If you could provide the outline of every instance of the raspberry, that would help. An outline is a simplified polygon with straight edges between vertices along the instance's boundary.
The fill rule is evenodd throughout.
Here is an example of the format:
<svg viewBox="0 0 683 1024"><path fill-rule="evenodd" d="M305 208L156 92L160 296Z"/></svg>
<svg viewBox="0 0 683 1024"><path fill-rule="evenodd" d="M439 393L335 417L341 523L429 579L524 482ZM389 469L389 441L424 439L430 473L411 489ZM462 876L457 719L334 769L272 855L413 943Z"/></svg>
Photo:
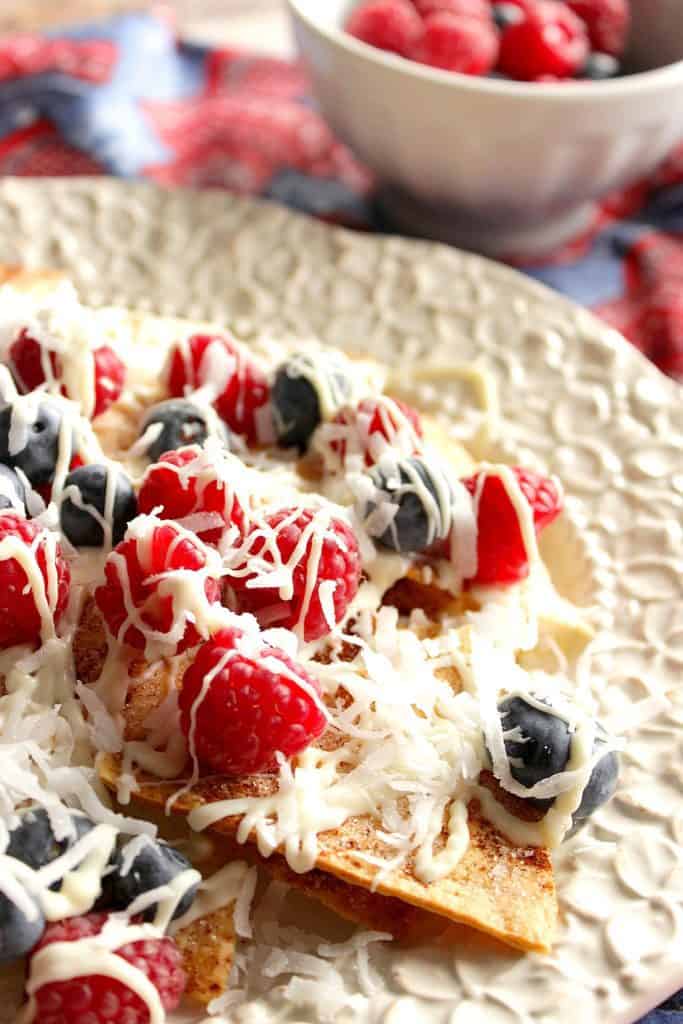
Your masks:
<svg viewBox="0 0 683 1024"><path fill-rule="evenodd" d="M405 0L370 0L354 9L345 27L350 34L372 46L404 56L408 56L420 38L422 31L421 19L415 9Z"/></svg>
<svg viewBox="0 0 683 1024"><path fill-rule="evenodd" d="M23 393L30 393L46 381L46 368L43 364L44 353L40 344L27 333L24 328L9 349L9 362L11 370L18 388ZM55 379L59 376L57 357L53 351L47 354L50 372Z"/></svg>
<svg viewBox="0 0 683 1024"><path fill-rule="evenodd" d="M3 512L0 516L0 650L20 644L37 644L48 635L59 622L67 604L70 587L70 570L63 556L55 534L13 512ZM34 593L32 574L26 571L24 564L38 568L35 574L41 578L40 593ZM17 544L21 553L20 557L13 557L13 549ZM44 613L49 621L43 621L40 608L46 608Z"/></svg>
<svg viewBox="0 0 683 1024"><path fill-rule="evenodd" d="M461 16L480 19L487 21L491 21L491 8L488 0L411 0L420 16L424 18L437 13L448 13Z"/></svg>
<svg viewBox="0 0 683 1024"><path fill-rule="evenodd" d="M356 538L348 525L323 510L288 508L267 517L263 528L254 530L242 549L235 553L235 563L228 573L239 611L253 613L264 628L279 626L302 632L305 641L316 640L327 634L343 617L359 586L361 574L361 558ZM276 574L278 585L266 588L261 585L269 573Z"/></svg>
<svg viewBox="0 0 683 1024"><path fill-rule="evenodd" d="M223 525L197 530L197 534L205 543L216 544L227 526L237 526L240 541L245 533L245 513L243 505L227 479L222 478L217 469L204 455L200 446L193 445L166 453L146 471L139 494L138 502L139 512L147 514L161 508L156 514L163 519L179 520L197 513L213 513L219 518Z"/></svg>
<svg viewBox="0 0 683 1024"><path fill-rule="evenodd" d="M568 6L585 24L593 49L617 57L623 53L630 24L630 12L627 0L566 0Z"/></svg>
<svg viewBox="0 0 683 1024"><path fill-rule="evenodd" d="M420 449L420 440L423 435L419 413L406 403L383 396L376 398L365 398L355 407L345 406L333 420L335 436L330 440L330 447L342 463L348 454L363 453L366 467L375 464L388 445L407 455L415 454Z"/></svg>
<svg viewBox="0 0 683 1024"><path fill-rule="evenodd" d="M477 572L470 582L489 585L514 583L528 576L528 559L517 514L500 477L487 474L480 494L477 512ZM562 507L562 496L555 482L531 470L515 466L513 470L522 492L532 508L537 533L555 519ZM477 493L481 477L480 473L462 481L473 496Z"/></svg>
<svg viewBox="0 0 683 1024"><path fill-rule="evenodd" d="M513 470L521 490L533 511L534 524L537 532L540 532L557 518L563 507L563 496L560 488L555 480L528 468L514 466Z"/></svg>
<svg viewBox="0 0 683 1024"><path fill-rule="evenodd" d="M177 344L172 351L168 374L168 382L171 395L180 396L199 388L215 386L217 379L223 386L214 401L215 410L234 432L245 436L249 443L269 441L270 424L266 424L264 413L270 397L270 388L265 375L235 342L222 336L194 335L185 343Z"/></svg>
<svg viewBox="0 0 683 1024"><path fill-rule="evenodd" d="M181 726L197 759L209 770L226 774L246 774L276 770L276 751L291 757L304 749L324 731L326 718L314 696L320 692L318 683L278 649L258 645L247 654L239 650L241 633L228 629L219 632L199 649L192 664L185 673L179 699ZM209 677L208 689L202 693Z"/></svg>
<svg viewBox="0 0 683 1024"><path fill-rule="evenodd" d="M123 541L110 553L105 564L105 582L95 590L95 600L112 635L120 641L142 650L146 649L150 640L168 657L198 644L202 638L195 622L205 608L205 602L213 603L219 600L220 588L216 571L209 563L209 551L188 533L175 524L144 517L136 520ZM204 586L201 590L188 582L194 572L205 575ZM199 608L190 607L193 602L202 604Z"/></svg>
<svg viewBox="0 0 683 1024"><path fill-rule="evenodd" d="M484 75L495 66L498 55L498 36L492 24L472 17L466 17L446 12L431 15L425 19L423 35L410 55L415 60L428 65L450 71L473 75Z"/></svg>
<svg viewBox="0 0 683 1024"><path fill-rule="evenodd" d="M67 980L47 982L35 990L36 1010L34 1024L109 1024L113 1021L129 1024L150 1024L150 1011L146 1002L123 982L107 975L84 974ZM155 987L165 1011L170 1012L178 1006L185 988L186 980L180 952L172 938L154 938L140 939L117 948L113 952L143 973ZM100 934L108 920L108 914L93 913L48 925L42 938L33 951L29 967L29 986L34 956L51 943L84 942ZM87 947L83 952L83 967L87 970Z"/></svg>
<svg viewBox="0 0 683 1024"><path fill-rule="evenodd" d="M118 400L123 390L126 373L125 365L109 346L102 346L93 353L95 370L95 403L93 418L97 417L103 413Z"/></svg>
<svg viewBox="0 0 683 1024"><path fill-rule="evenodd" d="M499 70L515 79L534 80L549 76L554 79L562 79L574 76L585 63L589 53L589 41L584 24L570 9L558 0L540 0L535 6L526 6L524 19L508 27L502 34L500 43Z"/></svg>
<svg viewBox="0 0 683 1024"><path fill-rule="evenodd" d="M42 346L23 329L9 351L10 365L18 387L24 394L32 391L42 385L47 379L45 360L49 362L49 372L54 382L62 379L62 368L58 354L52 351L44 352ZM95 401L92 415L93 419L106 411L121 395L125 380L125 365L109 346L102 346L93 352L95 383ZM59 390L67 397L71 397L64 385Z"/></svg>

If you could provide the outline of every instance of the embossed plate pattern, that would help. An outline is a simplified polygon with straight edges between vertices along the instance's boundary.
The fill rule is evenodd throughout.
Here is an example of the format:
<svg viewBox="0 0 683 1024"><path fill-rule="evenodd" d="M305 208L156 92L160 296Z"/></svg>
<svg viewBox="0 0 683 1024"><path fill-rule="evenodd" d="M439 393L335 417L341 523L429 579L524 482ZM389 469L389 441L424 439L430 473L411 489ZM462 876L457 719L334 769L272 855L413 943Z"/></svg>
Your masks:
<svg viewBox="0 0 683 1024"><path fill-rule="evenodd" d="M0 259L35 267L63 267L72 275L85 301L227 322L243 337L261 331L310 333L341 347L366 349L412 378L413 368L429 361L478 360L498 378L504 422L503 448L519 457L533 457L562 478L570 495L571 516L594 555L593 596L604 632L590 662L605 718L619 725L635 701L668 696L672 703L630 734L616 799L557 858L562 917L561 937L551 957L382 949L373 958L384 984L355 1018L399 1024L627 1024L683 983L683 392L590 314L503 266L433 244L367 236L330 228L275 207L215 193L166 192L149 186L94 179L26 182L7 179L0 184ZM421 389L420 401L444 416L457 417L458 397L433 381Z"/></svg>

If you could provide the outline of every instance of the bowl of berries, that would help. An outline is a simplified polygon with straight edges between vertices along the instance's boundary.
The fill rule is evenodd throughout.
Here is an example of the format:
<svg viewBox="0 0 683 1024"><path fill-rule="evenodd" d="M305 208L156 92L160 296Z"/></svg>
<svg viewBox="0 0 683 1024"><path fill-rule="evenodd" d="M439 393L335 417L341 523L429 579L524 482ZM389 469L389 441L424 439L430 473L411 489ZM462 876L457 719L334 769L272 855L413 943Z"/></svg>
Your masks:
<svg viewBox="0 0 683 1024"><path fill-rule="evenodd" d="M390 223L405 232L444 240L496 256L528 256L558 246L590 226L597 199L650 173L683 135L683 24L678 3L645 0L512 0L503 4L482 0L295 0L288 0L298 46L312 79L317 100L334 129L376 174L380 184L378 197Z"/></svg>

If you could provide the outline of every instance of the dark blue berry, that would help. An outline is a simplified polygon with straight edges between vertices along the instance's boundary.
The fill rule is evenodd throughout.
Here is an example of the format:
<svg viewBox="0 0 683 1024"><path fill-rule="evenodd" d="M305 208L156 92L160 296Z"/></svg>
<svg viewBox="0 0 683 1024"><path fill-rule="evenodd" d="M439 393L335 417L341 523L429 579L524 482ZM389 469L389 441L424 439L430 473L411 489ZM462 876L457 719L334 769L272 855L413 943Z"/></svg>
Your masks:
<svg viewBox="0 0 683 1024"><path fill-rule="evenodd" d="M11 510L20 512L21 514L25 514L26 494L24 485L16 473L6 465L0 464L0 510Z"/></svg>
<svg viewBox="0 0 683 1024"><path fill-rule="evenodd" d="M619 776L619 760L618 755L615 751L611 750L598 760L583 793L581 802L573 816L573 826L570 835L579 830L596 810L610 799L616 790ZM598 733L595 744L595 750L605 746L607 741L604 733Z"/></svg>
<svg viewBox="0 0 683 1024"><path fill-rule="evenodd" d="M521 697L511 697L500 703L499 708L503 733L516 733L503 739L513 778L526 788L531 788L538 783L566 770L571 754L571 735L567 722L550 709L543 710ZM616 788L619 771L618 755L610 750L596 764L584 790L580 804L573 816L573 825L568 835L574 834L599 807L610 799ZM598 726L593 752L606 745L607 739L604 730ZM552 805L554 799L532 799L533 805L546 812Z"/></svg>
<svg viewBox="0 0 683 1024"><path fill-rule="evenodd" d="M381 461L370 473L377 492L370 501L365 511L366 517L382 503L387 502L397 506L397 511L391 523L380 536L375 537L376 543L401 553L414 553L424 551L447 536L453 494L451 486L442 468L437 464L433 464L420 457L411 457L385 463Z"/></svg>
<svg viewBox="0 0 683 1024"><path fill-rule="evenodd" d="M609 54L598 52L597 51L590 54L583 68L580 73L579 77L591 80L604 80L613 78L619 75L620 67L618 60Z"/></svg>
<svg viewBox="0 0 683 1024"><path fill-rule="evenodd" d="M338 355L334 353L321 352L308 355L299 354L289 359L277 369L271 396L275 429L278 444L283 447L297 447L302 451L306 449L313 433L324 418L332 418L340 408L349 401L352 391L352 384Z"/></svg>
<svg viewBox="0 0 683 1024"><path fill-rule="evenodd" d="M13 418L11 406L4 406L0 411L0 461L9 467L21 469L33 487L38 487L52 482L60 452L60 433L62 422L62 413L55 404L45 401L39 405L36 416L29 416L27 443L18 452L10 451L10 432ZM20 398L19 403L26 401Z"/></svg>
<svg viewBox="0 0 683 1024"><path fill-rule="evenodd" d="M499 707L503 732L519 734L505 739L505 747L510 763L510 770L514 779L526 788L531 788L538 783L564 771L569 760L571 747L571 736L566 720L553 713L552 709L542 710L521 697L511 697L503 701Z"/></svg>
<svg viewBox="0 0 683 1024"><path fill-rule="evenodd" d="M194 444L203 445L209 434L209 427L207 417L197 405L186 399L170 399L154 406L147 414L142 425L141 436L152 426L158 424L162 428L148 445L147 454L152 461L157 461L166 452ZM229 435L225 427L224 442L229 445Z"/></svg>
<svg viewBox="0 0 683 1024"><path fill-rule="evenodd" d="M513 3L502 3L497 3L492 6L492 15L497 28L502 31L524 19L524 13L521 8Z"/></svg>
<svg viewBox="0 0 683 1024"><path fill-rule="evenodd" d="M104 532L101 522L89 511L88 506L95 509L103 517L105 512L107 486L115 488L111 524L112 533L111 542L114 546L122 540L128 523L137 515L137 499L131 482L122 470L97 464L90 464L75 469L67 476L60 508L60 525L63 533L75 547L102 547L104 543Z"/></svg>
<svg viewBox="0 0 683 1024"><path fill-rule="evenodd" d="M71 813L71 820L74 827L74 834L61 840L56 839L47 813L44 808L25 810L20 822L10 833L6 854L17 859L36 871L54 860L69 849L94 827L93 822L83 814ZM51 888L58 888L60 883L56 883Z"/></svg>
<svg viewBox="0 0 683 1024"><path fill-rule="evenodd" d="M134 859L128 871L123 873L125 845L117 851L113 869L103 877L103 894L102 903L112 909L124 910L140 896L145 893L169 883L181 873L191 868L191 864L184 855L166 843L149 841L145 843ZM174 913L173 918L179 918L189 909L195 898L198 886L194 884L183 896ZM156 904L144 911L144 920L153 920L156 910Z"/></svg>
<svg viewBox="0 0 683 1024"><path fill-rule="evenodd" d="M37 903L35 903L35 916L30 917L3 893L0 893L0 963L8 963L28 953L36 944L42 935L46 924L43 914Z"/></svg>

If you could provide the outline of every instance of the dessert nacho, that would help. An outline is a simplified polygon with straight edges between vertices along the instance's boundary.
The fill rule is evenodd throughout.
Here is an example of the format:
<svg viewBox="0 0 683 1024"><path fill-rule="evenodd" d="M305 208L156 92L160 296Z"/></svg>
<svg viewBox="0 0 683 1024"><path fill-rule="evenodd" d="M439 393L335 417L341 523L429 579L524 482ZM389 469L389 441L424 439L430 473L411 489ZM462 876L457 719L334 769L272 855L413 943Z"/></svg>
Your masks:
<svg viewBox="0 0 683 1024"><path fill-rule="evenodd" d="M135 1024L160 1024L184 1001L202 1003L215 1016L247 993L248 964L260 953L250 920L263 891L298 890L364 929L344 951L365 949L363 934L386 941L438 935L456 943L468 928L521 951L551 952L558 918L551 852L613 794L619 769L614 741L597 722L591 694L563 671L591 640L591 624L557 589L539 550L539 537L564 515L562 485L533 468L499 463L405 401L406 381L364 356L348 357L308 339L260 338L247 345L214 326L82 306L72 286L57 276L5 271L0 297L0 794L1 806L0 963L26 958L25 1021L58 1022L111 1020L114 1005ZM494 387L478 367L437 369L477 379L485 407Z"/></svg>

